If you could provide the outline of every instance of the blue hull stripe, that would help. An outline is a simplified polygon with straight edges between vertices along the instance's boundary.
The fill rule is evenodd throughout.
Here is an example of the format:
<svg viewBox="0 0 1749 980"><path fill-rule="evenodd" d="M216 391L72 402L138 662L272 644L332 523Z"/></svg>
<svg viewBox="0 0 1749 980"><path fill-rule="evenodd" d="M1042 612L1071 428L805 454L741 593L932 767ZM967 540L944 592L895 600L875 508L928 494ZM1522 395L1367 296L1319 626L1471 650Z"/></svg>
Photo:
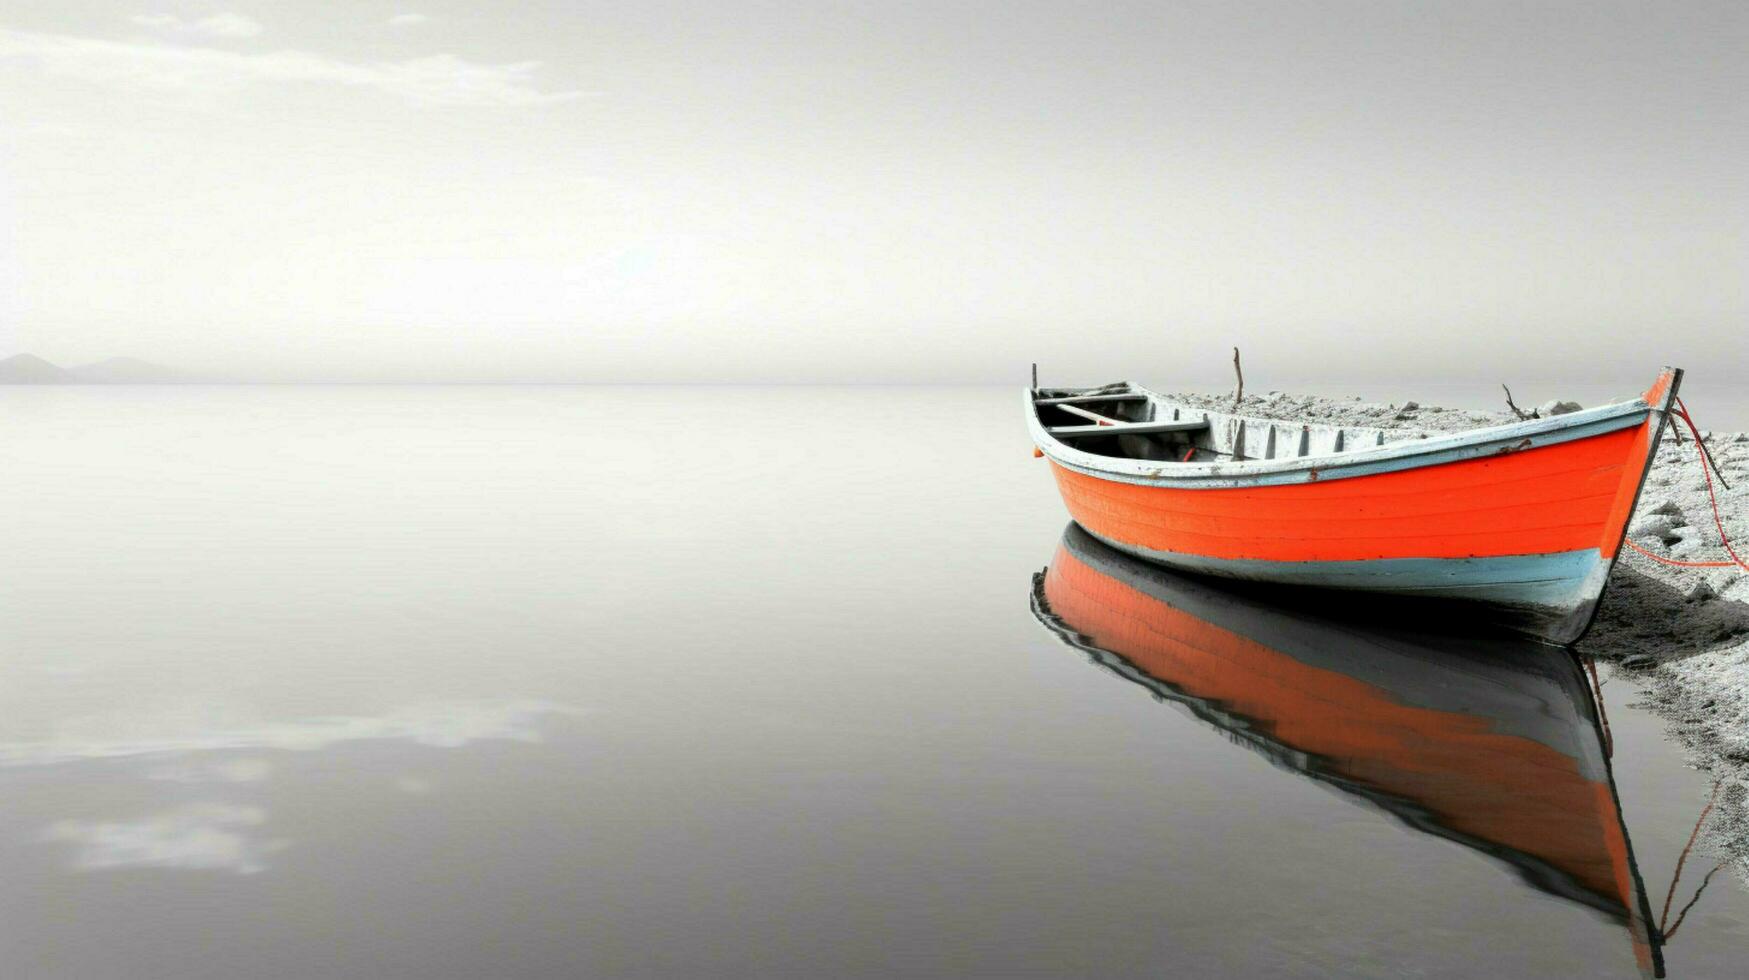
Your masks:
<svg viewBox="0 0 1749 980"><path fill-rule="evenodd" d="M1094 534L1113 548L1165 566L1221 577L1295 585L1443 597L1547 608L1551 611L1568 612L1588 605L1599 597L1610 564L1596 548L1545 554L1454 559L1416 558L1339 561L1282 561L1251 559L1223 559L1137 547Z"/></svg>

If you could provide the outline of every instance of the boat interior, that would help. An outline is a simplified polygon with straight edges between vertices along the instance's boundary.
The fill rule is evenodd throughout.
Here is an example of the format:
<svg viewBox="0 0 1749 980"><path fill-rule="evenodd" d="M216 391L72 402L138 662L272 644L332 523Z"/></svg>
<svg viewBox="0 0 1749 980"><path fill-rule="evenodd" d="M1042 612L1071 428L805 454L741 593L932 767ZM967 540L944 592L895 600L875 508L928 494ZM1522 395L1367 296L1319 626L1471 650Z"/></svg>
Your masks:
<svg viewBox="0 0 1749 980"><path fill-rule="evenodd" d="M1072 448L1093 454L1118 458L1178 462L1269 460L1324 456L1426 438L1431 434L1422 430L1339 426L1246 416L1173 402L1138 386L1122 383L1093 388L1067 389L1034 389L1034 407L1046 431Z"/></svg>

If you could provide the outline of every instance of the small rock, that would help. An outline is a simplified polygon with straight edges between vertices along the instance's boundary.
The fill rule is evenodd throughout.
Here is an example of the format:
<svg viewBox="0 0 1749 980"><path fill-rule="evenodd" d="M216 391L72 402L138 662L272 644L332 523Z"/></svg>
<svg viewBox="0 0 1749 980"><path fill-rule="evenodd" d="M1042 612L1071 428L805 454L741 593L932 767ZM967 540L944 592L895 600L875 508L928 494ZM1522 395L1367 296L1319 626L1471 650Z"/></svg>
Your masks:
<svg viewBox="0 0 1749 980"><path fill-rule="evenodd" d="M1733 441L1739 443L1749 443L1749 432L1740 432L1735 435Z"/></svg>
<svg viewBox="0 0 1749 980"><path fill-rule="evenodd" d="M1681 510L1673 500L1666 498L1658 502L1648 510L1649 514L1665 515L1671 517L1677 517L1681 515Z"/></svg>
<svg viewBox="0 0 1749 980"><path fill-rule="evenodd" d="M1655 661L1652 656L1645 654L1634 654L1622 659L1620 666L1625 669L1634 670L1644 669L1654 665Z"/></svg>
<svg viewBox="0 0 1749 980"><path fill-rule="evenodd" d="M1402 411L1411 411L1418 410L1420 407L1416 401L1411 400L1405 402L1402 407Z"/></svg>
<svg viewBox="0 0 1749 980"><path fill-rule="evenodd" d="M1543 418L1576 412L1581 410L1582 406L1577 402L1558 400L1550 400L1539 406L1536 413Z"/></svg>
<svg viewBox="0 0 1749 980"><path fill-rule="evenodd" d="M1703 580L1697 582L1687 590L1684 597L1686 602L1699 602L1708 600L1716 597L1717 593L1709 582Z"/></svg>
<svg viewBox="0 0 1749 980"><path fill-rule="evenodd" d="M1636 537L1654 537L1666 543L1677 540L1680 536L1675 534L1671 521L1665 515L1656 513L1636 520L1630 528L1630 533Z"/></svg>

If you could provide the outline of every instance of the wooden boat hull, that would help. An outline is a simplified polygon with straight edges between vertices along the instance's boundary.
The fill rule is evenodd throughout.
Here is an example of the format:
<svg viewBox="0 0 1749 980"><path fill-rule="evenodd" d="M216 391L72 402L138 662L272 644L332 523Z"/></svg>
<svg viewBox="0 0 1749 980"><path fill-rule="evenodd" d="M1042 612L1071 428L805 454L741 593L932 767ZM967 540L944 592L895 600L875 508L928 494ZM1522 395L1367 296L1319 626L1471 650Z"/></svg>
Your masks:
<svg viewBox="0 0 1749 980"><path fill-rule="evenodd" d="M1659 941L1617 802L1607 743L1589 685L1572 652L1522 640L1445 634L1355 617L1373 609L1325 602L1279 605L1283 595L1177 574L1112 550L1071 524L1049 567L1034 580L1033 608L1040 621L1104 668L1185 709L1280 766L1382 809L1415 830L1459 843L1498 859L1535 889L1597 911L1626 927L1642 971L1662 976Z"/></svg>
<svg viewBox="0 0 1749 980"><path fill-rule="evenodd" d="M1396 593L1484 603L1502 625L1561 645L1578 640L1593 618L1660 437L1681 372L1669 369L1641 399L1603 409L1415 442L1288 458L1183 464L1099 456L1052 438L1032 407L1034 438L1049 461L1065 506L1078 524L1112 547L1159 564L1202 574L1316 587Z"/></svg>

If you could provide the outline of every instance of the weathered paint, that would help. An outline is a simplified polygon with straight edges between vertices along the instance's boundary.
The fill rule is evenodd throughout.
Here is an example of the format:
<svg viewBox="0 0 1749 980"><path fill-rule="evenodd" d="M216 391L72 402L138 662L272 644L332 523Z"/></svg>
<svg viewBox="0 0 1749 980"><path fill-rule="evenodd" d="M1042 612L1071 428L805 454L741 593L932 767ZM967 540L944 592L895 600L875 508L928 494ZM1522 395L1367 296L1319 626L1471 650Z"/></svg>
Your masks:
<svg viewBox="0 0 1749 980"><path fill-rule="evenodd" d="M1604 912L1628 928L1642 970L1661 975L1661 958L1644 889L1632 856L1589 688L1568 652L1512 641L1452 638L1368 625L1271 603L1146 565L1101 546L1073 526L1034 592L1039 618L1105 667L1190 710L1285 767L1369 800L1421 831L1445 837L1505 861L1535 887Z"/></svg>
<svg viewBox="0 0 1749 980"><path fill-rule="evenodd" d="M1304 426L1296 457L1181 464L1103 456L1074 449L1053 438L1029 415L1071 516L1100 539L1131 554L1200 573L1325 587L1444 596L1519 607L1516 627L1557 643L1575 642L1589 625L1654 453L1681 372L1667 369L1642 399L1568 415L1429 439L1308 455ZM1222 417L1213 426L1229 452L1242 447L1248 421ZM1322 436L1327 445L1343 445L1343 429Z"/></svg>

